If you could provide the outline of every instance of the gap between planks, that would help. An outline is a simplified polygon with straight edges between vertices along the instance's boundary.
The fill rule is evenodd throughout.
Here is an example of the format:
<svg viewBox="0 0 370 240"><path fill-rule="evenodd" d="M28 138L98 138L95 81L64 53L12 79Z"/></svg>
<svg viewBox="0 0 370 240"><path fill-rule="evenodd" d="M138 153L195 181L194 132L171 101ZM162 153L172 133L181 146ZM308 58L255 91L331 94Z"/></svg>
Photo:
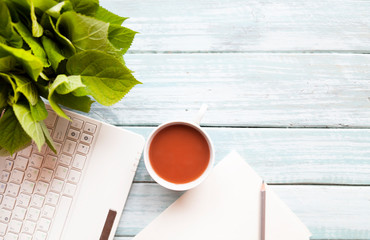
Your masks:
<svg viewBox="0 0 370 240"><path fill-rule="evenodd" d="M370 54L370 50L275 50L277 51L271 50L260 50L238 51L163 51L143 50L128 50L126 54L126 55L131 54Z"/></svg>
<svg viewBox="0 0 370 240"><path fill-rule="evenodd" d="M308 183L302 182L303 183L299 182L295 183L294 182L290 183L268 183L268 182L265 184L276 186L332 186L355 187L370 187L370 184L346 184L328 183L312 183L306 182ZM133 181L133 183L134 183L143 184L141 183L150 184L157 184L156 182L152 181Z"/></svg>

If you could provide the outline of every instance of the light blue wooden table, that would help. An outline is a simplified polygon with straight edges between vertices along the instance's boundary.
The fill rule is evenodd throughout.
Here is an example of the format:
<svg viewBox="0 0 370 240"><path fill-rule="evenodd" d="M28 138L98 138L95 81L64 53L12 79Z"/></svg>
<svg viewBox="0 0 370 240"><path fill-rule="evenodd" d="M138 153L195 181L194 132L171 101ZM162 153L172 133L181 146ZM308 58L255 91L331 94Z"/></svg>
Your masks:
<svg viewBox="0 0 370 240"><path fill-rule="evenodd" d="M213 140L216 148L216 164L231 150L237 150L267 182L308 227L313 234L312 239L370 239L370 54L370 1L334 0L313 0L309 1L293 0L276 1L266 0L100 0L103 6L120 15L131 17L123 25L139 32L130 50L125 57L126 63L143 85L137 86L119 103L112 107L94 106L89 116L147 136L154 127L166 120L177 119L191 120L203 102L210 106L202 124ZM130 240L182 194L167 190L154 183L148 174L141 160L127 204L114 240Z"/></svg>

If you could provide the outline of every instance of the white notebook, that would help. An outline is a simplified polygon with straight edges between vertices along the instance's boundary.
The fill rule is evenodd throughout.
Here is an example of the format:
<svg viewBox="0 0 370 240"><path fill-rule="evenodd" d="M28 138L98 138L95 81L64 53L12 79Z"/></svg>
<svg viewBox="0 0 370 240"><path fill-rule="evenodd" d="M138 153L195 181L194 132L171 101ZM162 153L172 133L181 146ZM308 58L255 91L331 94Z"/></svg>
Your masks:
<svg viewBox="0 0 370 240"><path fill-rule="evenodd" d="M262 180L240 155L235 152L230 152L213 170L207 179L197 187L185 193L136 236L134 240L222 240L239 240L243 239L250 240L260 240L260 232L261 196L260 191ZM306 227L298 218L277 196L267 185L266 196L266 240L308 240L311 235L309 231Z"/></svg>

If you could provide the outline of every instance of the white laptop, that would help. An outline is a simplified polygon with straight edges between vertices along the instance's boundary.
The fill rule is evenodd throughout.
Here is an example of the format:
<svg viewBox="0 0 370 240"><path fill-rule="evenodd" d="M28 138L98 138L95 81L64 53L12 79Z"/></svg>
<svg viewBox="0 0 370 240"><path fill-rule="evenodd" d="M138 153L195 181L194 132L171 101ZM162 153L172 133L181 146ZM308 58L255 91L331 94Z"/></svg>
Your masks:
<svg viewBox="0 0 370 240"><path fill-rule="evenodd" d="M45 121L57 148L59 154L54 154L45 144L40 153L34 144L10 157L0 157L0 240L93 240L97 239L104 240L113 239L117 227L141 156L145 140L142 136L86 117L69 111L64 111L71 117L72 122L58 116L47 105L49 116Z"/></svg>

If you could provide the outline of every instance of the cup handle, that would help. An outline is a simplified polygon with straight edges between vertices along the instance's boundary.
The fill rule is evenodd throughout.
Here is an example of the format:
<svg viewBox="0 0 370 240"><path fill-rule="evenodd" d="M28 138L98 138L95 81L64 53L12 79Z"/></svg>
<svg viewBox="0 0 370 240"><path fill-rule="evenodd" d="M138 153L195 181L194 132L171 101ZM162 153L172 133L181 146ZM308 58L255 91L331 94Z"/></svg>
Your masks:
<svg viewBox="0 0 370 240"><path fill-rule="evenodd" d="M208 105L206 104L202 104L202 105L195 118L194 119L195 124L200 125L200 123L208 107Z"/></svg>

